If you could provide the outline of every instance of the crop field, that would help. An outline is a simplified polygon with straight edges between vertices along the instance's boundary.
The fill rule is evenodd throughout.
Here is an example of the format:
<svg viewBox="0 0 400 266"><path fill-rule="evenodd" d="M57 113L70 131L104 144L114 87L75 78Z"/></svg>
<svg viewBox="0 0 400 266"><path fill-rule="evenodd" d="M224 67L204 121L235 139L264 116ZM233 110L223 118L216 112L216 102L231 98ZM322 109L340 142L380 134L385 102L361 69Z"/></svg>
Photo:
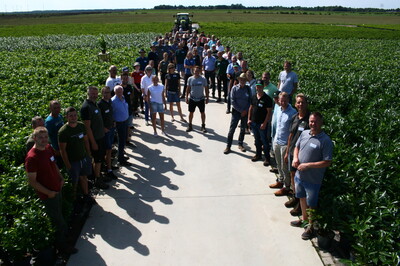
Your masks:
<svg viewBox="0 0 400 266"><path fill-rule="evenodd" d="M263 71L270 70L275 84L284 60L292 60L294 70L299 76L300 91L310 97L312 111L321 111L325 117L325 129L335 143L334 163L327 173L321 193L320 222L332 229L339 230L350 241L356 264L379 264L396 265L400 248L400 218L398 213L400 184L400 134L400 42L398 36L398 25L393 25L394 31L386 31L386 37L369 39L363 29L354 28L353 38L343 37L331 38L331 32L316 25L314 31L326 34L317 38L310 36L273 36L258 34L261 30L254 28L238 31L237 23L214 23L204 22L204 31L219 36L224 45L230 45L235 52L242 51L259 78ZM79 107L84 99L87 86L92 85L102 87L107 77L109 64L97 61L97 34L104 33L112 56L112 63L119 67L132 65L140 47L146 47L155 36L166 31L169 27L157 27L150 30L154 25L142 24L146 29L141 33L111 32L99 30L84 35L68 34L71 28L84 24L61 24L63 28L56 27L58 35L18 37L10 33L10 37L0 37L0 58L5 59L0 61L0 93L3 100L0 104L0 151L1 155L0 164L0 244L2 251L13 257L21 256L34 248L39 249L45 247L51 239L48 220L33 192L27 184L22 164L25 153L24 143L30 132L30 120L34 115L48 116L48 101L59 98L63 107L72 106ZM123 23L114 25L115 29L123 28ZM335 26L337 36L342 28ZM303 24L291 24L294 28ZM5 28L0 27L3 36ZM105 26L100 23L91 25ZM167 26L172 23L160 23ZM244 23L238 25L252 25Z"/></svg>

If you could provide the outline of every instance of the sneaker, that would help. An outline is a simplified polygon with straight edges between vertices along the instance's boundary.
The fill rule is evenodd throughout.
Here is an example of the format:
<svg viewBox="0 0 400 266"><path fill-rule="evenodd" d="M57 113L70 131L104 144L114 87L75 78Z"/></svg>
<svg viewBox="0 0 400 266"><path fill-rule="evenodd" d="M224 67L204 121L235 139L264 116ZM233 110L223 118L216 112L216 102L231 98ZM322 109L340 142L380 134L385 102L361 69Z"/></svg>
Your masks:
<svg viewBox="0 0 400 266"><path fill-rule="evenodd" d="M285 207L290 208L291 208L295 207L298 202L299 202L298 198L292 197L294 198L292 198L288 201L284 203Z"/></svg>
<svg viewBox="0 0 400 266"><path fill-rule="evenodd" d="M308 240L312 239L315 235L314 229L313 229L312 225L309 225L302 234L301 237L304 240Z"/></svg>
<svg viewBox="0 0 400 266"><path fill-rule="evenodd" d="M261 156L256 155L252 157L251 160L253 162L259 161L261 158Z"/></svg>
<svg viewBox="0 0 400 266"><path fill-rule="evenodd" d="M193 124L189 124L186 130L186 132L189 132L193 130L192 125Z"/></svg>
<svg viewBox="0 0 400 266"><path fill-rule="evenodd" d="M149 121L146 121L145 125L146 123L146 127L147 126L151 125L149 123Z"/></svg>
<svg viewBox="0 0 400 266"><path fill-rule="evenodd" d="M173 118L172 117L171 122L175 122L175 119Z"/></svg>
<svg viewBox="0 0 400 266"><path fill-rule="evenodd" d="M281 182L277 182L268 186L273 189L278 189L283 188L283 183Z"/></svg>
<svg viewBox="0 0 400 266"><path fill-rule="evenodd" d="M269 166L270 164L269 160L265 159L263 163L264 166Z"/></svg>
<svg viewBox="0 0 400 266"><path fill-rule="evenodd" d="M187 122L184 118L181 118L180 121L184 123L188 123Z"/></svg>
<svg viewBox="0 0 400 266"><path fill-rule="evenodd" d="M106 176L112 179L118 179L118 177L111 171L112 172L107 172Z"/></svg>
<svg viewBox="0 0 400 266"><path fill-rule="evenodd" d="M271 174L272 173L274 173L278 174L279 172L280 171L276 168L274 168L270 169Z"/></svg>
<svg viewBox="0 0 400 266"><path fill-rule="evenodd" d="M300 216L302 214L301 209L300 203L298 203L293 210L290 211L290 214L293 216Z"/></svg>
<svg viewBox="0 0 400 266"><path fill-rule="evenodd" d="M204 125L201 127L201 131L204 133L207 133L207 131Z"/></svg>
<svg viewBox="0 0 400 266"><path fill-rule="evenodd" d="M226 114L230 114L231 112L232 111L228 110L227 109Z"/></svg>
<svg viewBox="0 0 400 266"><path fill-rule="evenodd" d="M230 147L226 147L224 151L224 154L229 154L231 151Z"/></svg>
<svg viewBox="0 0 400 266"><path fill-rule="evenodd" d="M300 220L291 221L290 224L291 226L296 227L302 227L303 223L303 220L298 219Z"/></svg>
<svg viewBox="0 0 400 266"><path fill-rule="evenodd" d="M133 148L137 148L137 147L134 143L127 141L126 144L126 146Z"/></svg>
<svg viewBox="0 0 400 266"><path fill-rule="evenodd" d="M101 180L97 180L95 183L95 187L99 188L100 189L108 189L109 187L109 185L105 183Z"/></svg>
<svg viewBox="0 0 400 266"><path fill-rule="evenodd" d="M162 131L162 135L164 136L168 136L166 132L164 131Z"/></svg>
<svg viewBox="0 0 400 266"><path fill-rule="evenodd" d="M243 152L246 152L246 149L243 147L245 146L239 145L239 150Z"/></svg>
<svg viewBox="0 0 400 266"><path fill-rule="evenodd" d="M275 192L274 195L277 196L285 196L289 195L290 191L289 189L285 188L281 188L281 189Z"/></svg>
<svg viewBox="0 0 400 266"><path fill-rule="evenodd" d="M154 137L157 137L158 135L157 131L156 133L155 131L153 134Z"/></svg>

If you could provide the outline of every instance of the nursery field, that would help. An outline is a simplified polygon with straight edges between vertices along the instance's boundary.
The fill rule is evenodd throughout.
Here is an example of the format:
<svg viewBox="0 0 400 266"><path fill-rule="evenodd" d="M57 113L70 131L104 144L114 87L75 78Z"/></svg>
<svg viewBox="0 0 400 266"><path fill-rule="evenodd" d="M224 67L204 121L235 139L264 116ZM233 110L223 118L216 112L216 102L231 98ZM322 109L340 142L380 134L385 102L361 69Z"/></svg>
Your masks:
<svg viewBox="0 0 400 266"><path fill-rule="evenodd" d="M330 32L317 38L301 36L291 38L283 36L253 35L234 33L234 24L205 24L206 33L216 34L224 45L230 45L235 52L242 51L258 78L265 69L271 72L272 80L275 84L284 60L292 60L294 70L299 76L300 91L310 97L312 111L321 111L325 117L325 129L335 144L334 161L326 175L321 193L321 202L318 214L320 223L330 229L338 230L351 244L351 249L356 264L376 264L395 265L399 262L400 238L399 196L400 184L400 134L400 46L398 30L388 31L386 37L369 39L364 31L358 38L330 38ZM111 34L107 31L83 35L57 35L22 37L0 37L0 91L0 136L0 212L0 238L1 254L10 258L19 258L28 252L46 247L52 239L48 220L32 189L28 186L22 165L25 153L24 144L30 132L30 119L36 115L47 117L49 100L59 99L63 107L73 106L79 108L84 99L87 86L92 85L102 87L107 77L109 64L96 60L99 50L96 33L105 33L113 63L119 67L132 66L139 48L146 48L156 35L165 32L166 28L152 32ZM230 33L223 34L223 28ZM0 27L0 32L4 32L4 27Z"/></svg>

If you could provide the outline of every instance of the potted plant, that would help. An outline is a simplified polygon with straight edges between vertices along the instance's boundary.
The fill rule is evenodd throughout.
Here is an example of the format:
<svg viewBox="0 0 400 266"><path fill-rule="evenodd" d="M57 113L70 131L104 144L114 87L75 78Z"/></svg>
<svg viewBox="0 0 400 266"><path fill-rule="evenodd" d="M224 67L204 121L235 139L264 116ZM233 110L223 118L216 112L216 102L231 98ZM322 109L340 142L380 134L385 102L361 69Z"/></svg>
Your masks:
<svg viewBox="0 0 400 266"><path fill-rule="evenodd" d="M103 35L102 35L98 38L98 42L102 52L102 54L106 54L107 44L107 43Z"/></svg>

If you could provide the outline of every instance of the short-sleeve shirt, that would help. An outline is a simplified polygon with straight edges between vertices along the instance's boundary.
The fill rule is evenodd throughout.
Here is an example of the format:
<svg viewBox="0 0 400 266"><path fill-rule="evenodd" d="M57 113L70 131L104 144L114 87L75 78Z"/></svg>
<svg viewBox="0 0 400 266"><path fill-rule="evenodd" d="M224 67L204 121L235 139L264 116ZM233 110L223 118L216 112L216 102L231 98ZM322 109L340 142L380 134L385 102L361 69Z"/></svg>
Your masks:
<svg viewBox="0 0 400 266"><path fill-rule="evenodd" d="M133 113L131 97L133 97L133 89L131 85L127 84L125 88L123 88L123 94L128 105L128 109L129 115L132 115Z"/></svg>
<svg viewBox="0 0 400 266"><path fill-rule="evenodd" d="M214 71L215 69L216 62L216 58L213 56L209 56L211 57L205 56L207 57L204 57L202 65L204 66L204 70L207 71Z"/></svg>
<svg viewBox="0 0 400 266"><path fill-rule="evenodd" d="M48 144L44 150L33 148L29 151L25 159L25 168L27 173L36 173L36 179L38 183L50 190L59 192L61 189L61 179L56 165L55 154L53 148ZM46 194L36 191L40 199L44 200L48 198Z"/></svg>
<svg viewBox="0 0 400 266"><path fill-rule="evenodd" d="M265 120L266 116L268 115L268 111L267 108L272 108L272 101L265 93L258 99L257 95L253 95L252 97L252 101L251 105L253 106L251 117L252 121L258 124L262 124Z"/></svg>
<svg viewBox="0 0 400 266"><path fill-rule="evenodd" d="M177 64L184 64L184 62L186 55L186 51L183 49L178 49L176 52L176 60Z"/></svg>
<svg viewBox="0 0 400 266"><path fill-rule="evenodd" d="M122 83L120 77L113 78L109 77L108 77L106 81L106 84L105 85L109 87L112 92L114 91L114 87L117 85L120 85Z"/></svg>
<svg viewBox="0 0 400 266"><path fill-rule="evenodd" d="M103 99L101 99L98 103L98 107L100 108L103 121L104 127L108 129L112 128L114 124L113 115L113 110L111 102L111 100L108 101L108 102Z"/></svg>
<svg viewBox="0 0 400 266"><path fill-rule="evenodd" d="M188 80L188 86L190 86L190 99L192 99L194 101L200 101L204 99L205 98L204 91L204 87L208 86L207 85L207 81L204 77L200 76L196 78L195 76L191 76Z"/></svg>
<svg viewBox="0 0 400 266"><path fill-rule="evenodd" d="M146 57L139 57L136 59L136 63L137 61L140 65L140 70L143 71L144 71L146 66L148 65L149 61L150 60Z"/></svg>
<svg viewBox="0 0 400 266"><path fill-rule="evenodd" d="M298 147L299 151L298 159L300 163L316 162L321 161L332 160L333 144L331 140L327 134L323 131L315 136L310 135L310 130L305 130L300 136L296 143L296 147ZM303 181L315 184L321 184L326 168L309 168L302 171L297 171L296 174Z"/></svg>
<svg viewBox="0 0 400 266"><path fill-rule="evenodd" d="M285 110L282 110L282 107L280 107L280 112L278 112L277 116L276 133L274 141L276 143L279 145L287 145L288 138L290 133L290 127L292 120L291 122L292 117L298 112L289 104Z"/></svg>
<svg viewBox="0 0 400 266"><path fill-rule="evenodd" d="M156 85L158 86L154 86L154 84L150 86L149 87L148 89L150 93L150 102L159 103L163 103L162 95L164 88L165 87L161 84Z"/></svg>
<svg viewBox="0 0 400 266"><path fill-rule="evenodd" d="M164 60L160 62L160 72L164 74L168 73L168 66L169 62L168 61L164 61Z"/></svg>
<svg viewBox="0 0 400 266"><path fill-rule="evenodd" d="M82 121L89 120L91 121L91 129L95 140L99 140L103 138L105 134L104 131L104 126L101 114L101 110L100 109L97 105L97 103L91 101L87 99L86 99L83 104L80 111Z"/></svg>
<svg viewBox="0 0 400 266"><path fill-rule="evenodd" d="M87 134L85 125L81 122L77 122L77 127L72 127L67 123L63 125L60 129L58 133L58 139L59 143L66 143L66 151L70 162L74 162L79 161L83 159L87 156L85 147L84 136ZM104 133L104 128L103 131Z"/></svg>
<svg viewBox="0 0 400 266"><path fill-rule="evenodd" d="M279 75L280 86L279 90L282 92L287 92L285 93L291 94L294 88L294 83L298 83L298 78L296 73L291 71L292 72L287 73L286 71L282 71Z"/></svg>
<svg viewBox="0 0 400 266"><path fill-rule="evenodd" d="M113 113L113 117L116 122L123 122L127 120L129 116L128 108L128 104L126 102L124 96L121 101L121 99L115 95L115 96L112 97L111 102L112 100Z"/></svg>
<svg viewBox="0 0 400 266"><path fill-rule="evenodd" d="M133 77L134 81L135 84L140 86L141 81L142 77L146 74L142 71L138 71L140 72L133 71L135 72L132 72L131 76Z"/></svg>
<svg viewBox="0 0 400 266"><path fill-rule="evenodd" d="M217 76L226 76L227 66L228 68L229 62L229 61L223 58L222 60L216 60L216 72Z"/></svg>
<svg viewBox="0 0 400 266"><path fill-rule="evenodd" d="M51 114L46 118L45 123L45 127L47 128L52 148L58 151L59 149L58 142L57 137L58 139L58 133L59 129L63 126L64 123L62 115L60 113L57 117L53 117Z"/></svg>
<svg viewBox="0 0 400 266"><path fill-rule="evenodd" d="M179 88L180 76L181 75L176 72L174 72L174 73L166 75L166 80L168 80L167 87L167 91L174 92L178 92Z"/></svg>
<svg viewBox="0 0 400 266"><path fill-rule="evenodd" d="M186 58L184 61L184 65L193 66L195 66L195 60L194 58L188 59L190 58ZM190 75L192 74L192 70L189 68L185 68L185 73L186 75Z"/></svg>
<svg viewBox="0 0 400 266"><path fill-rule="evenodd" d="M309 117L310 113L308 111L307 113L301 120L298 116L298 114L295 114L292 119L292 123L290 129L290 133L294 134L293 135L291 141L290 147L289 148L290 154L294 155L293 154L295 146L296 143L301 134L304 130L310 129L309 124Z"/></svg>

